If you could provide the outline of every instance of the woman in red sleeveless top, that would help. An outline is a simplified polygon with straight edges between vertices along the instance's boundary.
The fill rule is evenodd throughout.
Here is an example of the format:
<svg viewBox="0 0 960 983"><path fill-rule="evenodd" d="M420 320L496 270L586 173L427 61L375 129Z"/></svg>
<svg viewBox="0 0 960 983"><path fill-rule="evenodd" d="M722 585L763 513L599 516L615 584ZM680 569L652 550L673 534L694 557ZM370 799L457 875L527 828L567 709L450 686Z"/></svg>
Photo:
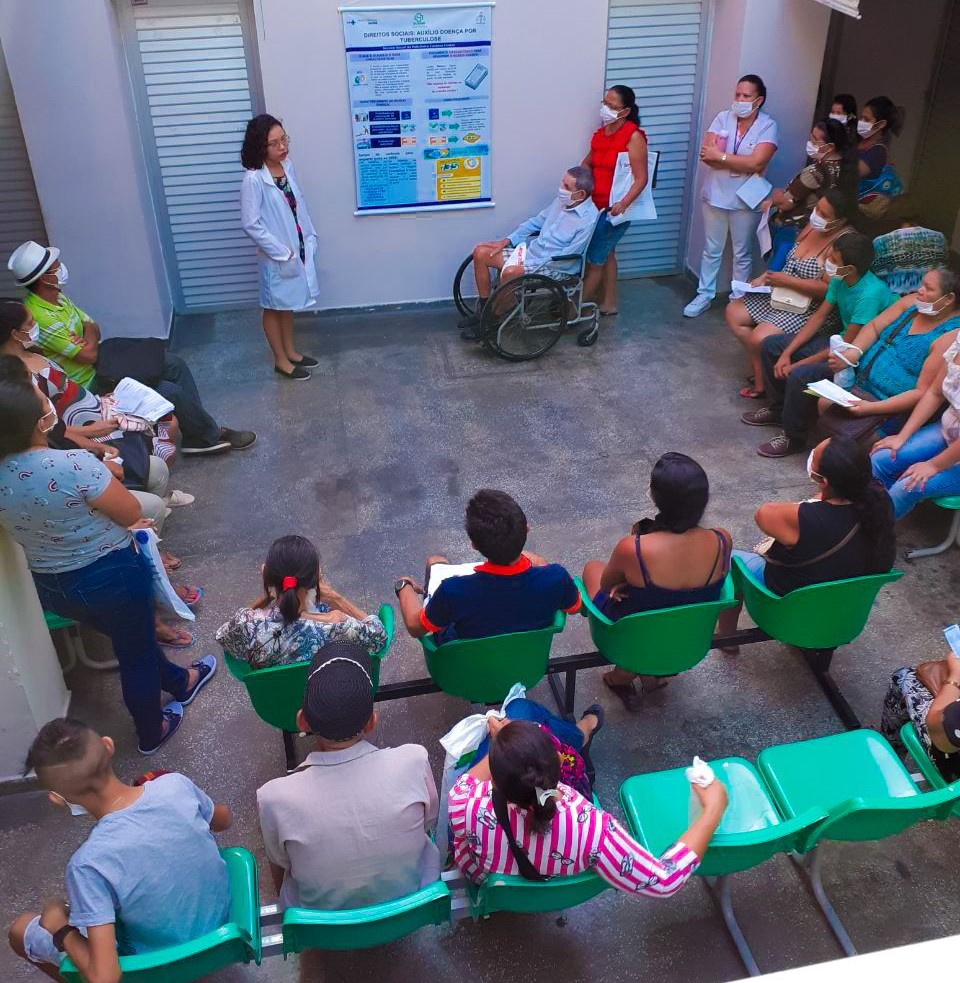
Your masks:
<svg viewBox="0 0 960 983"><path fill-rule="evenodd" d="M648 178L646 134L639 127L639 115L634 91L626 85L614 85L606 92L600 109L602 124L592 136L589 151L582 163L592 169L594 180L593 200L601 215L586 254L587 268L584 289L584 299L597 299L601 315L618 314L616 293L617 267L615 247L631 223L611 224L610 219L623 213L645 188ZM628 152L634 180L627 194L619 201L611 205L610 196L618 154Z"/></svg>

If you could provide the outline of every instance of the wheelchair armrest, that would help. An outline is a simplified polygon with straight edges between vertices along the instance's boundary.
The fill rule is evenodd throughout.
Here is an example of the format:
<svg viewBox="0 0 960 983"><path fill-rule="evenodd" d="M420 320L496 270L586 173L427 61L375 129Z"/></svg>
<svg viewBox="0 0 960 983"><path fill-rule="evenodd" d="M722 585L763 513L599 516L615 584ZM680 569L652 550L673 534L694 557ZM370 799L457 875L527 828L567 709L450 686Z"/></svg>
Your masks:
<svg viewBox="0 0 960 983"><path fill-rule="evenodd" d="M583 254L579 253L575 254L568 254L552 256L550 262L579 261L583 258Z"/></svg>

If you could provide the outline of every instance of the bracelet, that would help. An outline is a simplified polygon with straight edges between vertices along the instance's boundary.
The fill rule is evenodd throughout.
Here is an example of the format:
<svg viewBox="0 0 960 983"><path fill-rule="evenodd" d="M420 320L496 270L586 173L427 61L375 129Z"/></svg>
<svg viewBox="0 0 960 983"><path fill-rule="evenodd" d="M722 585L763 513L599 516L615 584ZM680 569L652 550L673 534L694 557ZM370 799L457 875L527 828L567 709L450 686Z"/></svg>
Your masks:
<svg viewBox="0 0 960 983"><path fill-rule="evenodd" d="M951 685L960 690L960 681L955 680L951 678L947 678L945 682Z"/></svg>

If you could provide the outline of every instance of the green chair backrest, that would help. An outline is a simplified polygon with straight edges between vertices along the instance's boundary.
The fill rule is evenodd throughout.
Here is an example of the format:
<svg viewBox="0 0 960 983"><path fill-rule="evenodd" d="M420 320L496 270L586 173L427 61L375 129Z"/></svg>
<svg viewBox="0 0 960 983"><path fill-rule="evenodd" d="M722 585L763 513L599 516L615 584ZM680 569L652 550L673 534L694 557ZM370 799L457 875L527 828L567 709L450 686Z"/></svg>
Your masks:
<svg viewBox="0 0 960 983"><path fill-rule="evenodd" d="M926 751L911 720L901 727L899 734L900 739L923 776L932 789L938 789L946 787L948 783Z"/></svg>
<svg viewBox="0 0 960 983"><path fill-rule="evenodd" d="M863 631L877 594L883 585L899 580L903 573L899 571L823 583L801 588L781 597L756 581L739 558L734 556L733 577L750 615L759 627L771 637L784 643L807 649L834 648L852 641Z"/></svg>
<svg viewBox="0 0 960 983"><path fill-rule="evenodd" d="M804 852L813 833L826 818L826 813L811 809L796 817L765 828L749 832L724 834L719 832L712 838L697 873L701 876L721 876L741 872L757 866L778 853Z"/></svg>
<svg viewBox="0 0 960 983"><path fill-rule="evenodd" d="M296 714L302 706L310 662L306 661L262 669L253 669L247 662L235 658L225 651L224 661L231 674L246 686L252 707L260 718L275 728L297 733ZM389 605L382 605L377 613L387 633L387 639L381 650L373 655L373 681L375 689L379 684L380 663L387 656L394 637L394 611Z"/></svg>
<svg viewBox="0 0 960 983"><path fill-rule="evenodd" d="M477 919L498 911L525 913L554 912L574 907L590 900L609 888L609 884L593 871L587 871L576 875L556 877L544 882L534 882L517 875L490 874L480 886L469 882L467 888L470 897L472 914Z"/></svg>
<svg viewBox="0 0 960 983"><path fill-rule="evenodd" d="M581 581L577 580L594 645L607 661L625 670L648 675L673 675L692 668L705 658L711 648L718 615L723 610L736 605L733 579L729 574L723 583L720 599L713 601L638 613L613 621L600 612L591 599Z"/></svg>
<svg viewBox="0 0 960 983"><path fill-rule="evenodd" d="M502 701L515 683L520 682L529 690L541 680L546 673L553 637L564 629L566 615L558 610L551 626L539 630L497 635L480 639L453 640L438 646L430 635L420 639L428 672L443 692L476 703L493 703Z"/></svg>
<svg viewBox="0 0 960 983"><path fill-rule="evenodd" d="M193 983L230 964L247 963L252 959L259 965L261 960L260 909L256 860L250 852L240 846L220 850L226 863L231 891L231 922L195 940L148 953L120 957L120 964L124 983ZM83 979L70 960L66 959L60 968L61 975L70 983L83 983Z"/></svg>
<svg viewBox="0 0 960 983"><path fill-rule="evenodd" d="M807 844L809 849L822 839L854 841L878 840L899 833L924 820L943 821L951 817L954 808L960 800L960 780L937 790L911 796L883 798L852 798L833 809L828 817L813 833Z"/></svg>
<svg viewBox="0 0 960 983"><path fill-rule="evenodd" d="M443 924L450 921L451 897L444 881L438 881L410 895L391 901L351 910L327 911L299 908L286 909L283 920L283 955L311 948L329 950L351 950L368 948L388 943L408 935L423 926Z"/></svg>

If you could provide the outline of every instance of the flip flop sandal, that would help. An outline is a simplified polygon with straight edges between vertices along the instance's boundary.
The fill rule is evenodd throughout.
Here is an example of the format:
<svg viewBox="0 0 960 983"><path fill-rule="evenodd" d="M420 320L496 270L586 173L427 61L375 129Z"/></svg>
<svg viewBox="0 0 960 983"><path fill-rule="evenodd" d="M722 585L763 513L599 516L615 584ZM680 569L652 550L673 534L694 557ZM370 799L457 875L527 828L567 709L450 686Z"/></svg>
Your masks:
<svg viewBox="0 0 960 983"><path fill-rule="evenodd" d="M172 553L165 551L161 551L161 559L166 570L169 571L174 571L178 569L182 566L182 560Z"/></svg>
<svg viewBox="0 0 960 983"><path fill-rule="evenodd" d="M595 703L585 709L581 715L580 722L588 715L594 715L597 719L597 725L586 739L581 751L589 747L596 736L603 728L605 721L605 712L603 707L600 703Z"/></svg>
<svg viewBox="0 0 960 983"><path fill-rule="evenodd" d="M186 587L177 587L175 589L179 597L185 603L187 607L192 608L201 600L204 595L204 589L201 587L192 588ZM189 598L191 590L195 595L192 600Z"/></svg>
<svg viewBox="0 0 960 983"><path fill-rule="evenodd" d="M761 399L765 398L765 391L759 391L754 389L750 386L746 386L739 391L739 396L748 399Z"/></svg>
<svg viewBox="0 0 960 983"><path fill-rule="evenodd" d="M180 640L176 641L165 640L158 638L158 644L163 647L177 649L184 649L192 647L196 642L196 638L194 634L184 629L175 629L177 636ZM184 636L189 640L183 641Z"/></svg>
<svg viewBox="0 0 960 983"><path fill-rule="evenodd" d="M605 674L602 679L604 685L620 699L627 712L634 713L641 709L642 705L642 694L637 694L633 684L615 684L608 681Z"/></svg>
<svg viewBox="0 0 960 983"><path fill-rule="evenodd" d="M655 692L664 688L668 685L669 680L661 677L645 676L641 676L637 678L641 679L641 687L642 693L646 694Z"/></svg>

